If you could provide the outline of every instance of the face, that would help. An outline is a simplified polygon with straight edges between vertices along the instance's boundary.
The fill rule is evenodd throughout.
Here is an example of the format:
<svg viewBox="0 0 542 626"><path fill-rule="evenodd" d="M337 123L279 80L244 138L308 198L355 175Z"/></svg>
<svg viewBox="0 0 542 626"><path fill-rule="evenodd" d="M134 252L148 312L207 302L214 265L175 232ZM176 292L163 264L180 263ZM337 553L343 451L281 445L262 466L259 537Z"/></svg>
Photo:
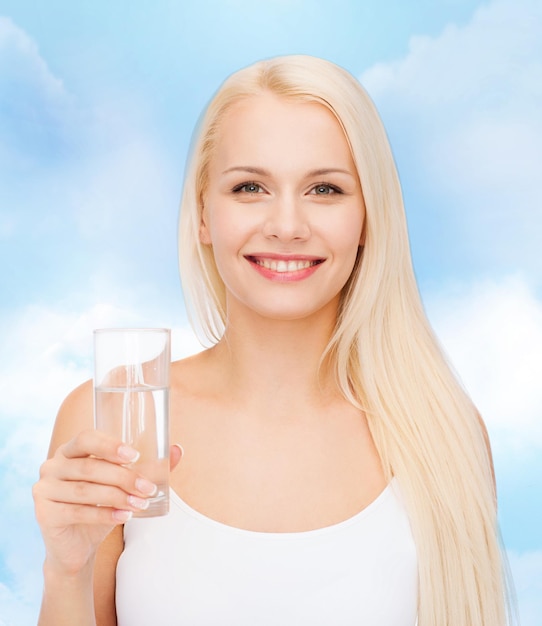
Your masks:
<svg viewBox="0 0 542 626"><path fill-rule="evenodd" d="M336 316L340 293L352 271L361 241L364 215L362 191L347 141L337 119L321 104L297 102L266 93L245 99L232 107L221 122L214 151L210 161L200 231L201 242L212 247L217 267L226 287L227 314L229 319L238 312L247 311L269 318L287 320L306 318L321 313Z"/></svg>

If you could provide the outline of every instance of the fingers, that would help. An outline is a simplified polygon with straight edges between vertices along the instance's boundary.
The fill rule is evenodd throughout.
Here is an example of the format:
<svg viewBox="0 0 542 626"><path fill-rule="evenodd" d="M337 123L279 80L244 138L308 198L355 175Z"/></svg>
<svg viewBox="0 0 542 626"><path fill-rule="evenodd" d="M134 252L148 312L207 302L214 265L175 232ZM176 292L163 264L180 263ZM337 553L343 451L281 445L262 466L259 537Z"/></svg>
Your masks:
<svg viewBox="0 0 542 626"><path fill-rule="evenodd" d="M36 483L33 493L36 504L36 517L39 525L49 533L54 529L64 529L78 525L97 525L112 526L124 523L130 519L134 512L141 509L129 503L128 498L124 497L124 504L117 508L92 504L75 504L71 502L54 500L47 497Z"/></svg>
<svg viewBox="0 0 542 626"><path fill-rule="evenodd" d="M156 485L138 475L136 471L101 460L92 458L72 460L69 465L59 462L51 467L54 462L49 462L42 467L41 475L43 486L42 495L53 501L88 504L101 504L111 506L124 505L124 500L129 496L144 498L154 495L157 489Z"/></svg>
<svg viewBox="0 0 542 626"><path fill-rule="evenodd" d="M138 455L136 451L106 435L97 431L87 430L80 433L72 440L58 448L54 456L43 464L40 469L40 479L33 490L38 520L49 526L68 526L72 524L112 524L125 522L133 512L148 508L148 498L156 493L158 487L125 464L136 459Z"/></svg>
<svg viewBox="0 0 542 626"><path fill-rule="evenodd" d="M80 524L89 525L102 524L110 526L126 522L134 512L145 510L149 505L149 497L156 492L156 486L149 481L137 475L135 471L99 459L72 459L67 472L65 464L58 467L50 466L56 460L51 460L42 466L41 479L32 487L38 524L44 528L64 528Z"/></svg>
<svg viewBox="0 0 542 626"><path fill-rule="evenodd" d="M137 473L137 467L128 466L138 458L137 451L107 435L95 430L84 430L68 442L58 448L54 456L43 464L40 470L40 479L34 487L34 497L39 511L44 511L42 518L52 526L68 526L72 524L103 524L123 523L132 513L146 509L149 504L148 499L156 493L157 486ZM183 452L181 445L173 445L170 449L170 466L173 470L181 459Z"/></svg>
<svg viewBox="0 0 542 626"><path fill-rule="evenodd" d="M136 450L97 430L88 429L82 431L74 438L59 448L57 452L68 458L77 458L86 457L91 455L115 463L124 464L137 461L139 454Z"/></svg>
<svg viewBox="0 0 542 626"><path fill-rule="evenodd" d="M94 430L87 430L81 432L71 440L57 449L53 457L47 460L40 468L40 478L33 488L36 515L44 540L48 560L65 572L79 572L87 564L99 546L114 527L128 521L134 513L149 508L149 499L157 492L157 486L138 473L138 469L132 465L139 456L135 450L105 434ZM178 463L180 451L174 452L174 462Z"/></svg>
<svg viewBox="0 0 542 626"><path fill-rule="evenodd" d="M85 498L84 503L100 503L94 499L95 488L91 485L104 485L116 488L128 494L145 497L153 495L157 489L155 485L138 474L136 469L127 467L126 464L135 461L139 455L137 451L103 433L93 430L85 430L64 445L59 447L53 458L42 465L40 472L40 478L69 482L70 493L89 494L90 498ZM74 496L68 501L76 503L82 501Z"/></svg>
<svg viewBox="0 0 542 626"><path fill-rule="evenodd" d="M72 523L83 523L79 516L84 513L88 517L89 513L83 510L88 507L103 509L110 509L109 515L116 511L129 511L134 512L144 510L149 506L149 499L142 495L130 494L114 486L73 481L48 481L38 491L38 496L54 504L61 505L58 509L59 517L65 524L70 517Z"/></svg>
<svg viewBox="0 0 542 626"><path fill-rule="evenodd" d="M157 487L145 478L139 475L135 469L93 457L73 458L68 461L61 456L55 458L45 463L41 469L41 477L71 483L75 484L88 485L89 490L92 485L101 484L115 487L127 493L142 496L152 496L156 491Z"/></svg>

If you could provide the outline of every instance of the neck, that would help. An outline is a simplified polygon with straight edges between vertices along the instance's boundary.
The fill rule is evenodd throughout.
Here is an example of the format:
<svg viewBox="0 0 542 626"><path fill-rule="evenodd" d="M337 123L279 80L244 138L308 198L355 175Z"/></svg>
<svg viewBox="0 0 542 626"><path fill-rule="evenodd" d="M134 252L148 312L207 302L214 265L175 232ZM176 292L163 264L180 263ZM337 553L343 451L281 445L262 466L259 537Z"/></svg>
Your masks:
<svg viewBox="0 0 542 626"><path fill-rule="evenodd" d="M252 315L239 317L228 323L223 339L213 350L215 359L220 363L222 372L227 372L224 382L228 390L228 396L236 402L261 414L291 414L297 405L320 404L328 398L338 395L332 370L326 360L322 361L322 356L334 330L336 309L326 314L320 314L299 320L281 320L263 319Z"/></svg>

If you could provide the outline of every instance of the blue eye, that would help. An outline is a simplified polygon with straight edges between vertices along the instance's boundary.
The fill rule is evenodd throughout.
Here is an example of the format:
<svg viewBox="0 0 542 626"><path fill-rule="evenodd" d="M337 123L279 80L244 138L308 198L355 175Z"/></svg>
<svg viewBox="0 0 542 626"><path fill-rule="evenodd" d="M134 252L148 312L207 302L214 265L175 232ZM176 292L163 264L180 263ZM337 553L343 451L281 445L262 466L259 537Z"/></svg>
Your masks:
<svg viewBox="0 0 542 626"><path fill-rule="evenodd" d="M246 182L241 184L234 187L232 191L235 193L240 193L240 192L252 194L260 193L262 189L261 186L253 182Z"/></svg>
<svg viewBox="0 0 542 626"><path fill-rule="evenodd" d="M330 194L332 190L329 186L325 185L319 185L319 186L315 188L315 193L321 195L326 194Z"/></svg>
<svg viewBox="0 0 542 626"><path fill-rule="evenodd" d="M340 189L336 186L325 183L321 183L312 188L311 193L318 195L331 195L337 193L342 193Z"/></svg>

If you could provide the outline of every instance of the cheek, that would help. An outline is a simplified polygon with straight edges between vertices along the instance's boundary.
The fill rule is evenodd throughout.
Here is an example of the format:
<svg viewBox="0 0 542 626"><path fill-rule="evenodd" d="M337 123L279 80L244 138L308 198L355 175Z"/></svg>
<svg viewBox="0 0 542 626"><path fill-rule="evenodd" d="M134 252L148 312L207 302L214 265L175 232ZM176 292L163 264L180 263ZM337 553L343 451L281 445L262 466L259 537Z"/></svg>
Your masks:
<svg viewBox="0 0 542 626"><path fill-rule="evenodd" d="M350 218L346 220L337 228L333 232L333 236L336 243L336 247L342 251L344 255L352 254L356 255L358 249L362 242L363 220L358 213L354 213Z"/></svg>
<svg viewBox="0 0 542 626"><path fill-rule="evenodd" d="M202 244L211 245L215 248L221 241L227 233L224 231L227 226L227 222L223 224L221 218L224 212L220 210L220 203L217 203L216 199L212 193L208 193L204 199L204 203L201 215L201 219L199 229L199 237Z"/></svg>
<svg viewBox="0 0 542 626"><path fill-rule="evenodd" d="M232 220L226 219L224 215L211 211L207 222L200 231L205 238L203 242L212 246L212 251L217 268L223 280L227 283L227 277L239 254L240 244L240 235L239 230Z"/></svg>
<svg viewBox="0 0 542 626"><path fill-rule="evenodd" d="M227 250L231 253L238 251L249 241L260 232L262 227L260 214L249 207L224 198L215 198L211 196L202 214L202 221L200 227L200 238L203 243L212 244L215 249Z"/></svg>
<svg viewBox="0 0 542 626"><path fill-rule="evenodd" d="M349 277L354 267L360 249L362 236L363 222L357 214L353 219L349 220L347 227L343 227L335 233L336 251L343 258L344 276L345 282Z"/></svg>
<svg viewBox="0 0 542 626"><path fill-rule="evenodd" d="M212 244L214 249L218 251L222 250L231 249L235 244L237 238L236 229L234 220L230 219L225 211L220 211L212 210L208 212L204 227L204 231L207 235L210 244Z"/></svg>

